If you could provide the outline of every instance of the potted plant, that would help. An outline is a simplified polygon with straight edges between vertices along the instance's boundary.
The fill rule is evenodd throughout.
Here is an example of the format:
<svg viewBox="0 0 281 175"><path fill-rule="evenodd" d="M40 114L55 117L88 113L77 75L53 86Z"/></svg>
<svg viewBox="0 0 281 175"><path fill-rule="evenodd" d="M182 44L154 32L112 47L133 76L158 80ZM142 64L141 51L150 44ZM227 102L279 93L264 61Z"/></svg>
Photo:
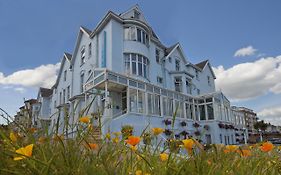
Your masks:
<svg viewBox="0 0 281 175"><path fill-rule="evenodd" d="M200 136L201 132L200 134L200 130L199 132L198 130L194 132L195 136Z"/></svg>
<svg viewBox="0 0 281 175"><path fill-rule="evenodd" d="M165 129L165 132L164 130L165 135L170 136L172 133L173 132L169 129Z"/></svg>
<svg viewBox="0 0 281 175"><path fill-rule="evenodd" d="M225 125L222 123L220 123L218 124L219 128L225 128Z"/></svg>
<svg viewBox="0 0 281 175"><path fill-rule="evenodd" d="M187 126L187 123L185 121L181 121L180 124L182 127Z"/></svg>
<svg viewBox="0 0 281 175"><path fill-rule="evenodd" d="M197 128L200 127L200 123L199 125L196 121L193 125L193 127Z"/></svg>
<svg viewBox="0 0 281 175"><path fill-rule="evenodd" d="M180 134L175 134L175 138L177 139L180 139Z"/></svg>
<svg viewBox="0 0 281 175"><path fill-rule="evenodd" d="M163 124L167 125L171 125L172 122L170 121L172 120L166 119L162 121L165 123Z"/></svg>
<svg viewBox="0 0 281 175"><path fill-rule="evenodd" d="M188 135L188 132L184 130L184 132L183 130L180 134L186 139Z"/></svg>
<svg viewBox="0 0 281 175"><path fill-rule="evenodd" d="M128 137L133 135L133 126L129 125L126 125L122 126L122 127L121 131L123 139L127 139Z"/></svg>

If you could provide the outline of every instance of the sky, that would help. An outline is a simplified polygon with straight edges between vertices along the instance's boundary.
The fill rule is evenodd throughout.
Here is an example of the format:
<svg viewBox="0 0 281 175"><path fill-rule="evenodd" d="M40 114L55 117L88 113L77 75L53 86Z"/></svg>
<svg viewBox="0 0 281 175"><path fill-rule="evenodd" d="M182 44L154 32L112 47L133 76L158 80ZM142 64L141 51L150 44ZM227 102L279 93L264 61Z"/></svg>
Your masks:
<svg viewBox="0 0 281 175"><path fill-rule="evenodd" d="M10 115L14 115L23 104L24 99L37 98L38 86L50 87L54 84L60 61L64 52L73 53L80 25L93 30L106 13L110 10L118 14L123 12L138 3L146 19L159 37L163 44L170 46L179 41L189 61L194 64L206 59L210 61L216 75L216 89L224 92L233 105L251 108L257 113L259 118L276 125L281 125L281 19L281 1L274 0L270 1L238 0L233 1L217 0L208 1L204 0L155 1L113 0L98 1L90 0L50 0L46 1L40 0L28 0L24 1L16 0L0 0L0 107L6 110ZM4 121L0 118L0 123Z"/></svg>

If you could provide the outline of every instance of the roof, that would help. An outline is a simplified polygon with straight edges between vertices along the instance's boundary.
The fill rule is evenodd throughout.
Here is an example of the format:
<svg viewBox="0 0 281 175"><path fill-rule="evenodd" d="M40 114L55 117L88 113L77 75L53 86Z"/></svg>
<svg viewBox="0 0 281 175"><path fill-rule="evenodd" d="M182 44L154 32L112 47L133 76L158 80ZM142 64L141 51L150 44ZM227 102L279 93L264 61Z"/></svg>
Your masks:
<svg viewBox="0 0 281 175"><path fill-rule="evenodd" d="M206 65L208 62L208 60L207 60L200 62L194 65L196 66L202 70L203 70Z"/></svg>
<svg viewBox="0 0 281 175"><path fill-rule="evenodd" d="M66 52L64 53L65 57L69 60L67 61L71 61L72 55L70 53L66 53Z"/></svg>
<svg viewBox="0 0 281 175"><path fill-rule="evenodd" d="M165 49L165 56L166 56L179 44L177 43Z"/></svg>
<svg viewBox="0 0 281 175"><path fill-rule="evenodd" d="M42 97L48 97L52 95L53 90L51 89L40 87L39 92L40 93Z"/></svg>
<svg viewBox="0 0 281 175"><path fill-rule="evenodd" d="M28 103L32 104L37 103L37 100L35 99L30 99L26 100L23 102Z"/></svg>
<svg viewBox="0 0 281 175"><path fill-rule="evenodd" d="M89 35L93 32L91 30L86 28L87 27L81 26L80 27L81 29Z"/></svg>

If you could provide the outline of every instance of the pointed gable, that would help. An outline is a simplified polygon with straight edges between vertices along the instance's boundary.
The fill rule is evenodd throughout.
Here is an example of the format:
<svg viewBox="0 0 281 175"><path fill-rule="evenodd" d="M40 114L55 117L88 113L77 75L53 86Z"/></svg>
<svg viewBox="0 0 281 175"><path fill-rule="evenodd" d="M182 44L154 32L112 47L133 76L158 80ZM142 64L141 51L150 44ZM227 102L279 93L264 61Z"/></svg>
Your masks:
<svg viewBox="0 0 281 175"><path fill-rule="evenodd" d="M216 78L216 77L211 66L209 62L209 60L205 60L203 61L198 63L193 66L195 66L201 70L201 71L205 71L203 70L207 67L209 67L210 70L215 80Z"/></svg>
<svg viewBox="0 0 281 175"><path fill-rule="evenodd" d="M64 66L66 60L67 61L70 63L72 59L72 55L68 53L64 53L60 66L59 73L57 77L56 82L52 88L57 87L57 86L59 82L59 78L60 79Z"/></svg>
<svg viewBox="0 0 281 175"><path fill-rule="evenodd" d="M180 44L178 43L175 44L170 47L165 49L165 57L166 55L165 59L168 59L173 53L178 52L182 61L183 61L183 63L187 64L187 59Z"/></svg>
<svg viewBox="0 0 281 175"><path fill-rule="evenodd" d="M139 5L137 4L135 5L126 11L120 14L119 16L124 19L133 19L131 18L138 20L139 20L147 24L148 24L144 16L142 11L140 9Z"/></svg>

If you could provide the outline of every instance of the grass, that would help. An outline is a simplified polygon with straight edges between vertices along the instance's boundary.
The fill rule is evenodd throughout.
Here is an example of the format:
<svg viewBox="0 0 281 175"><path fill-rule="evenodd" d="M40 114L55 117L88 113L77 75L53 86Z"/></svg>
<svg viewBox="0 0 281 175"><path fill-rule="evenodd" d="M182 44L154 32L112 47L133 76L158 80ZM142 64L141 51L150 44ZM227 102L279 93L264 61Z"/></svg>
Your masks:
<svg viewBox="0 0 281 175"><path fill-rule="evenodd" d="M91 136L92 131L86 127L82 127L78 136L73 139L68 139L58 136L56 137L46 136L39 130L25 133L25 137L15 134L17 139L11 139L9 135L11 131L1 131L0 158L0 174L31 174L71 174L75 175L86 174L205 174L215 175L236 174L251 174L255 175L260 174L281 174L280 150L276 147L267 152L261 150L262 143L259 145L250 146L246 145L240 147L236 147L231 149L223 145L214 145L204 146L193 140L191 153L187 154L188 149L184 146L182 141L176 141L180 144L172 144L176 142L174 139L163 147L147 144L143 144L142 141L133 146L122 139L120 133L110 133L110 139L109 134L101 140L95 142ZM34 144L31 157L26 156L21 160L16 161L12 158L18 157L15 150L30 144ZM152 143L159 142L164 142L158 136L151 133ZM169 158L161 160L160 154L165 152ZM249 150L252 155L243 155L241 150Z"/></svg>
<svg viewBox="0 0 281 175"><path fill-rule="evenodd" d="M51 175L69 174L72 175L97 174L116 175L114 174L129 175L147 175L151 174L162 175L184 175L188 174L197 175L270 175L281 174L281 152L280 147L274 146L268 142L252 145L234 146L227 146L219 144L209 145L202 145L194 139L176 140L173 133L168 141L163 140L160 136L164 130L160 128L149 130L147 127L141 136L131 137L133 128L128 126L120 129L120 132L110 133L103 133L102 139L97 139L95 130L100 128L101 122L98 127L92 126L87 118L80 119L75 127L78 128L75 138L68 138L55 132L49 136L45 130L37 130L33 128L24 128L20 126L20 132L15 132L10 129L0 129L0 174ZM89 117L91 122L96 117ZM174 123L175 116L174 114L172 127ZM22 160L14 160L15 157ZM100 121L100 117L96 120Z"/></svg>

